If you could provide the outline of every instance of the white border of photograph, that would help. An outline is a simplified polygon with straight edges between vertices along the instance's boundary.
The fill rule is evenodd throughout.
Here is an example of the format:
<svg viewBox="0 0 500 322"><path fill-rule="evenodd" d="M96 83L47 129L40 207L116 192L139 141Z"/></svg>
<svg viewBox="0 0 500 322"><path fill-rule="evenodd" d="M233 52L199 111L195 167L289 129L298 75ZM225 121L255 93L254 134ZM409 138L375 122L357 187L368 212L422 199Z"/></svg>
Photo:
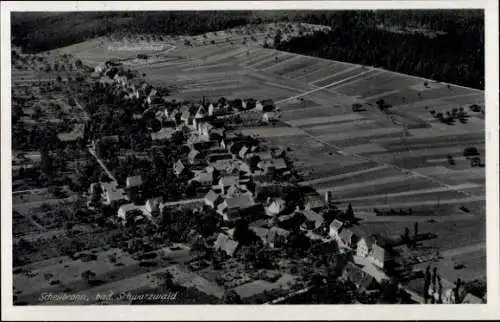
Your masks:
<svg viewBox="0 0 500 322"><path fill-rule="evenodd" d="M9 320L242 320L324 320L375 319L419 320L432 319L485 319L500 318L499 242L499 183L498 162L499 150L498 87L498 1L494 0L416 1L258 1L258 9L254 8L257 2L227 1L197 2L193 1L179 2L98 2L94 1L84 2L71 1L59 2L1 2L1 9L1 152L1 201L2 219L1 223L2 241L2 319ZM387 9L453 9L485 9L486 57L486 143L488 147L486 155L487 186L487 304L475 305L324 305L218 305L112 306L12 306L12 225L11 168L11 150L10 77L11 73L10 15L10 11L87 11L158 10L289 10Z"/></svg>

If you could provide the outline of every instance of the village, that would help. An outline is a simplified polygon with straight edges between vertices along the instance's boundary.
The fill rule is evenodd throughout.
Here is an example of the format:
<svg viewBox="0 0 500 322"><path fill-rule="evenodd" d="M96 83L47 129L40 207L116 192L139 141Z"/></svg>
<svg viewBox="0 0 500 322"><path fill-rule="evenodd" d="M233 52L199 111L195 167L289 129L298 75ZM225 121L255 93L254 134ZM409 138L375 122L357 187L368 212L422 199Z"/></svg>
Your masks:
<svg viewBox="0 0 500 322"><path fill-rule="evenodd" d="M78 115L72 126L61 124L55 145L82 155L89 152L94 174L86 184L68 178L70 186L79 186L83 200L65 185L53 193L77 199L80 214L94 214L86 220L102 230L111 229L116 232L109 245L131 261L136 261L144 274L165 264L170 282L197 289L215 302L221 300L225 303L293 303L308 294L321 293L333 283L348 293L355 291L346 301L360 303L481 303L480 299L465 291L461 281L446 281L430 263L439 256L439 251L419 249L418 242L434 236L420 231L416 221L412 233L406 228L397 239L370 232L359 219L349 202L341 204L335 201L329 191L319 192L310 186L297 184L301 179L287 147L276 146L264 138L243 134L243 128L283 126L279 109L271 99L248 98L228 100L222 97L216 100L185 101L168 97L165 88L154 88L119 62L108 61L93 68L85 68L79 72L88 75L66 105ZM66 280L48 277L48 289L64 288L62 284L77 285L75 289L98 289L100 274L89 269ZM21 176L51 155L49 151L24 153L14 162L13 171ZM407 287L415 276L423 277L424 284ZM80 260L75 255L82 245L67 253L73 261ZM154 260L161 249L169 249L161 259ZM30 302L34 294L23 295L18 292L20 298ZM88 286L75 284L75 279L86 279ZM33 275L29 270L21 279L31 279ZM413 268L414 264L424 263L427 268ZM42 113L39 106L34 112L39 119ZM177 252L184 252L178 257L170 258ZM192 285L186 282L194 279L199 281ZM98 257L83 253L79 256ZM128 288L126 278L122 287Z"/></svg>

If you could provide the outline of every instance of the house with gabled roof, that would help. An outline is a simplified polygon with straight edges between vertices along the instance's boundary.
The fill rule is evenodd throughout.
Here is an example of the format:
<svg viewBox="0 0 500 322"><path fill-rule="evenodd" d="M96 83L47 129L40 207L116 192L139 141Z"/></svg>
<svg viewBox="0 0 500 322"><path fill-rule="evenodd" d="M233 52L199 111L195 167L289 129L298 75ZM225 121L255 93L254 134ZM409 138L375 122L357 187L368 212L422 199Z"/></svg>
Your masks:
<svg viewBox="0 0 500 322"><path fill-rule="evenodd" d="M283 158L281 158L277 159L265 160L258 162L257 167L263 170L266 174L273 170L278 171L282 171L287 169L287 166L285 161Z"/></svg>
<svg viewBox="0 0 500 322"><path fill-rule="evenodd" d="M301 228L304 230L314 230L319 228L323 225L324 221L324 219L322 215L317 213L312 210L308 209L306 209L299 211L305 216L305 220Z"/></svg>
<svg viewBox="0 0 500 322"><path fill-rule="evenodd" d="M138 205L136 205L132 203L128 203L128 204L121 205L118 210L117 217L124 221L125 221L132 215L141 215L142 213L142 207Z"/></svg>
<svg viewBox="0 0 500 322"><path fill-rule="evenodd" d="M216 211L222 216L225 221L235 221L241 218L241 214L240 211L251 207L255 205L255 203L251 194L245 194L247 193L243 194L223 197L223 202L218 205Z"/></svg>
<svg viewBox="0 0 500 322"><path fill-rule="evenodd" d="M198 173L189 181L192 182L197 182L203 187L207 187L212 186L213 182L214 176L213 172L203 171Z"/></svg>
<svg viewBox="0 0 500 322"><path fill-rule="evenodd" d="M227 188L233 185L237 185L239 182L239 177L237 176L224 176L220 178L219 183L219 188L221 191L225 191L226 189Z"/></svg>
<svg viewBox="0 0 500 322"><path fill-rule="evenodd" d="M183 172L187 170L185 165L183 163L180 159L175 162L174 167L173 165L175 175L179 177Z"/></svg>
<svg viewBox="0 0 500 322"><path fill-rule="evenodd" d="M376 244L372 245L372 250L370 254L369 258L372 263L380 268L384 268L386 263L388 260L388 254L386 250L380 246Z"/></svg>
<svg viewBox="0 0 500 322"><path fill-rule="evenodd" d="M343 271L342 275L342 279L350 281L355 284L358 289L363 290L370 290L378 288L378 283L375 278L371 276L367 273L361 268L351 262L348 262Z"/></svg>
<svg viewBox="0 0 500 322"><path fill-rule="evenodd" d="M217 239L214 244L214 249L217 251L221 251L227 255L231 257L234 256L237 251L239 247L239 243L228 236L222 233L220 233L217 238Z"/></svg>
<svg viewBox="0 0 500 322"><path fill-rule="evenodd" d="M222 203L224 200L219 194L212 190L211 190L205 195L204 200L205 204L215 209L218 205Z"/></svg>
<svg viewBox="0 0 500 322"><path fill-rule="evenodd" d="M145 216L151 217L153 213L156 213L160 211L160 205L162 201L162 197L154 197L156 198L151 198L146 201L144 208L144 213L147 215Z"/></svg>
<svg viewBox="0 0 500 322"><path fill-rule="evenodd" d="M126 178L126 187L129 188L140 187L143 183L142 176L138 175L136 176L130 176Z"/></svg>
<svg viewBox="0 0 500 322"><path fill-rule="evenodd" d="M267 243L271 248L275 248L283 246L286 242L287 239L290 234L291 233L287 230L283 229L275 226L270 228L268 235Z"/></svg>
<svg viewBox="0 0 500 322"><path fill-rule="evenodd" d="M362 257L367 257L371 254L373 246L376 244L376 239L371 236L363 236L365 237L360 237L360 238L357 244L356 251L356 255Z"/></svg>
<svg viewBox="0 0 500 322"><path fill-rule="evenodd" d="M357 243L358 237L359 236L356 236L352 230L345 228L340 231L339 236L340 242L344 245L350 248L355 248Z"/></svg>
<svg viewBox="0 0 500 322"><path fill-rule="evenodd" d="M286 203L282 198L271 198L269 197L266 201L265 209L268 216L274 216L279 215L284 209L285 211Z"/></svg>
<svg viewBox="0 0 500 322"><path fill-rule="evenodd" d="M339 234L343 226L343 222L337 219L335 219L330 223L329 236L333 239L338 240L339 238Z"/></svg>

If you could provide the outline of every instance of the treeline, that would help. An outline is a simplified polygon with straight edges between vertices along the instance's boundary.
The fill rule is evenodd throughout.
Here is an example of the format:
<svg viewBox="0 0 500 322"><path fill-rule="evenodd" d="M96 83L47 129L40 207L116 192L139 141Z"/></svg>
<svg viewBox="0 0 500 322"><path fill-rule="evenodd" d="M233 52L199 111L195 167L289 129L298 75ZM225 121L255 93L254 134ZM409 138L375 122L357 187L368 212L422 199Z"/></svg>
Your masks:
<svg viewBox="0 0 500 322"><path fill-rule="evenodd" d="M445 33L431 38L424 32L413 34L397 33L376 27L386 13L344 12L335 17L321 17L331 22L332 30L328 32L318 32L314 34L296 38L277 44L279 50L331 59L358 64L381 67L390 70L408 74L480 89L484 89L484 21L477 16L473 16L468 19L462 15L441 15L445 20L433 24L434 28L442 28ZM422 26L429 24L426 17L421 16L421 21L414 17L413 22Z"/></svg>
<svg viewBox="0 0 500 322"><path fill-rule="evenodd" d="M38 52L66 46L92 38L112 34L145 34L191 35L232 28L250 23L255 20L248 12L241 11L227 12L216 12L208 11L188 12L173 11L169 12L114 12L98 13L94 12L64 13L32 13L27 16L23 13L12 13L12 27L13 43L29 52Z"/></svg>

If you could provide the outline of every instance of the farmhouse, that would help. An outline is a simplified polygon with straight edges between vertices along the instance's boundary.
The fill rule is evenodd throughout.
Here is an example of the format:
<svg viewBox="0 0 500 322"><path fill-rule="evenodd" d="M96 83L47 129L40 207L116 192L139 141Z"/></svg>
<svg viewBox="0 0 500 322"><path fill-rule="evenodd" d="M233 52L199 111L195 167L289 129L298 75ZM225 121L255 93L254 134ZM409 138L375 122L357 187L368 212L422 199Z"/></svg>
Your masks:
<svg viewBox="0 0 500 322"><path fill-rule="evenodd" d="M257 165L257 167L263 170L266 174L273 170L278 171L282 171L287 169L287 166L284 160L285 159L279 158L281 159L276 159L260 161Z"/></svg>
<svg viewBox="0 0 500 322"><path fill-rule="evenodd" d="M239 177L237 176L223 176L225 177L221 177L219 181L219 188L221 191L225 191L226 189L227 188L233 185L237 185L239 182Z"/></svg>
<svg viewBox="0 0 500 322"><path fill-rule="evenodd" d="M370 236L366 236L368 237L361 237L357 244L357 248L356 252L357 256L363 257L367 257L372 253L372 249L376 242L375 239Z"/></svg>
<svg viewBox="0 0 500 322"><path fill-rule="evenodd" d="M119 207L117 215L121 220L125 221L133 215L140 215L144 212L142 212L142 207L134 204L132 203L128 203L130 204L125 204Z"/></svg>
<svg viewBox="0 0 500 322"><path fill-rule="evenodd" d="M156 132L151 133L151 139L154 141L162 141L170 139L175 131L175 129L165 127Z"/></svg>
<svg viewBox="0 0 500 322"><path fill-rule="evenodd" d="M315 193L310 193L312 194L306 194L304 197L304 203L305 209L309 209L311 210L318 211L322 210L325 206L325 202L323 198L319 194Z"/></svg>
<svg viewBox="0 0 500 322"><path fill-rule="evenodd" d="M312 230L320 228L323 225L324 221L324 217L319 214L309 209L305 209L305 210L299 212L304 215L306 219L301 228L304 230Z"/></svg>
<svg viewBox="0 0 500 322"><path fill-rule="evenodd" d="M340 239L339 234L343 226L343 222L340 221L336 219L334 219L330 225L329 234L331 238L336 240Z"/></svg>
<svg viewBox="0 0 500 322"><path fill-rule="evenodd" d="M224 197L224 201L217 206L217 212L222 216L225 221L234 221L241 218L241 211L247 208L249 208L255 205L254 201L251 195L247 194L243 194L239 195L228 196Z"/></svg>
<svg viewBox="0 0 500 322"><path fill-rule="evenodd" d="M117 188L116 184L112 183L101 183L102 193L102 197L104 200L104 204L110 205L110 204L128 199L128 198L124 190L122 189Z"/></svg>
<svg viewBox="0 0 500 322"><path fill-rule="evenodd" d="M268 239L267 241L268 245L272 248L277 248L283 246L286 241L287 237L290 235L290 231L277 227L271 227L268 235Z"/></svg>
<svg viewBox="0 0 500 322"><path fill-rule="evenodd" d="M196 182L197 182L203 187L205 187L212 186L213 182L213 172L204 171L194 175L196 176L189 181Z"/></svg>
<svg viewBox="0 0 500 322"><path fill-rule="evenodd" d="M176 176L180 176L185 170L186 172L186 168L181 160L178 160L174 165L174 172Z"/></svg>
<svg viewBox="0 0 500 322"><path fill-rule="evenodd" d="M217 251L221 251L231 257L234 256L237 251L239 247L239 243L235 241L228 236L222 233L220 233L217 239L214 244L214 249Z"/></svg>
<svg viewBox="0 0 500 322"><path fill-rule="evenodd" d="M153 214L159 212L160 208L160 205L162 201L162 197L155 197L157 198L152 198L147 200L144 207L144 212L146 216L150 218Z"/></svg>
<svg viewBox="0 0 500 322"><path fill-rule="evenodd" d="M205 204L215 209L218 205L222 203L224 200L221 196L214 191L212 190L211 190L205 195L204 200Z"/></svg>
<svg viewBox="0 0 500 322"><path fill-rule="evenodd" d="M272 198L268 197L265 208L267 216L275 216L281 213L285 208L286 204L284 200L280 198Z"/></svg>
<svg viewBox="0 0 500 322"><path fill-rule="evenodd" d="M143 183L142 177L139 175L137 176L130 176L126 178L126 187L129 188L133 188L141 186Z"/></svg>
<svg viewBox="0 0 500 322"><path fill-rule="evenodd" d="M356 236L352 230L348 229L342 229L338 235L339 236L339 240L338 241L347 247L352 248L354 248L356 245L358 237Z"/></svg>
<svg viewBox="0 0 500 322"><path fill-rule="evenodd" d="M384 268L386 262L388 261L387 254L386 250L380 246L376 244L374 244L372 248L372 251L369 258L373 264L374 264L380 268Z"/></svg>
<svg viewBox="0 0 500 322"><path fill-rule="evenodd" d="M364 290L369 290L374 289L378 287L378 283L375 278L371 276L356 265L351 262L349 262L345 267L342 274L342 279L350 281L354 283L359 289Z"/></svg>

